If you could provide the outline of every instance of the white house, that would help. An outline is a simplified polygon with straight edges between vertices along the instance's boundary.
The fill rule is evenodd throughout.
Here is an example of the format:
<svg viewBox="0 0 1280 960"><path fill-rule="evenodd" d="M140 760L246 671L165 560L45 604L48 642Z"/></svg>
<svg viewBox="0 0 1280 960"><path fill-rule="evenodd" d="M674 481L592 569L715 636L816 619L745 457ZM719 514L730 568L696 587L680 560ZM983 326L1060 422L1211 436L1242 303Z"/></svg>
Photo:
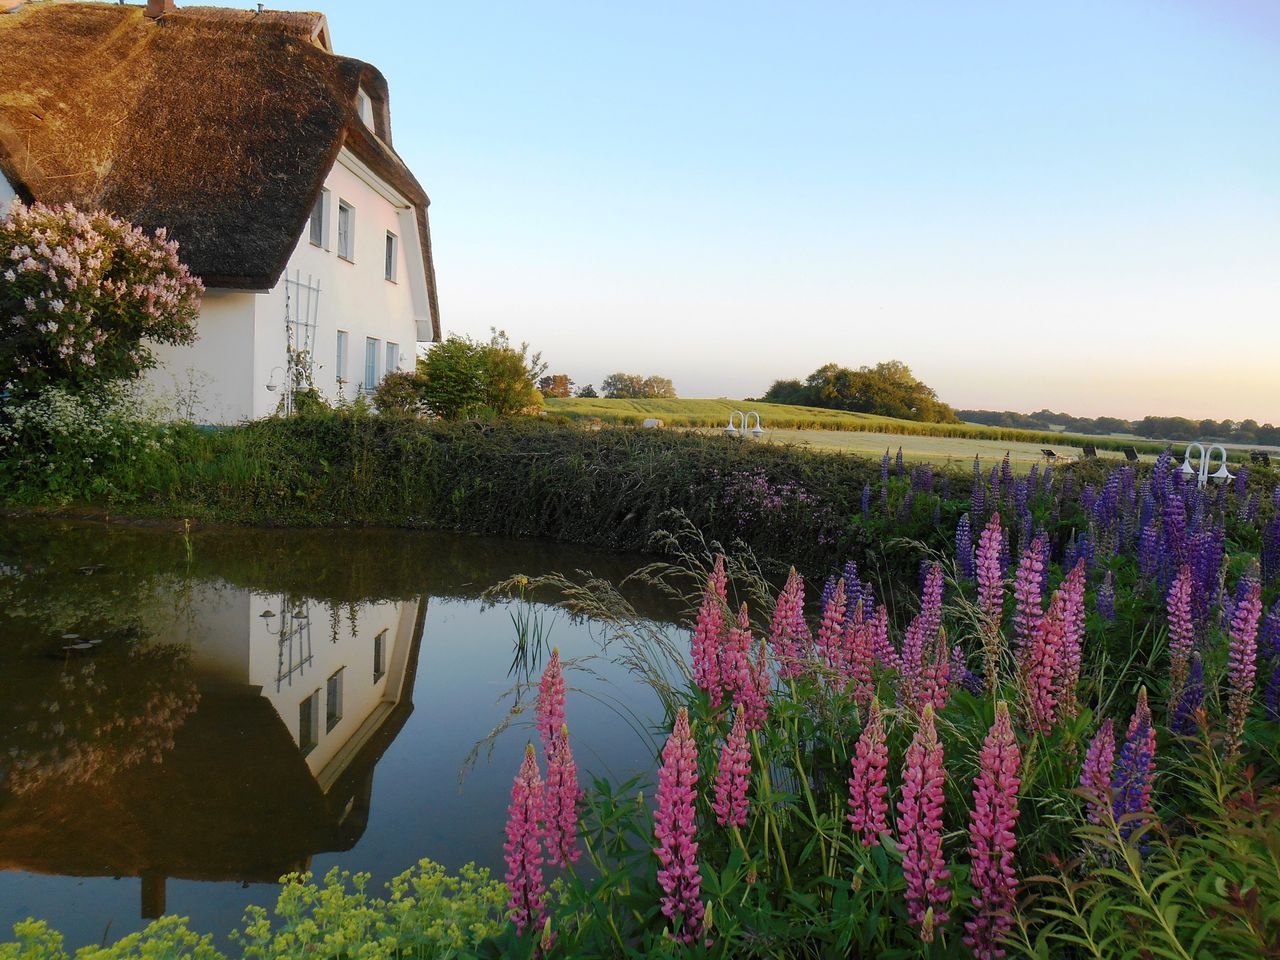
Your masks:
<svg viewBox="0 0 1280 960"><path fill-rule="evenodd" d="M227 423L268 415L290 400L289 383L313 386L330 401L373 389L388 371L413 369L417 342L441 339L425 192L392 147L388 90L380 71L366 63L334 54L323 14L205 7L176 8L171 0L151 0L144 6L56 1L22 4L0 16L0 201L21 200L104 208L149 230L164 226L180 246L180 256L207 286L196 345L156 350L162 365L147 380L154 391L179 403L182 412L201 422Z"/></svg>

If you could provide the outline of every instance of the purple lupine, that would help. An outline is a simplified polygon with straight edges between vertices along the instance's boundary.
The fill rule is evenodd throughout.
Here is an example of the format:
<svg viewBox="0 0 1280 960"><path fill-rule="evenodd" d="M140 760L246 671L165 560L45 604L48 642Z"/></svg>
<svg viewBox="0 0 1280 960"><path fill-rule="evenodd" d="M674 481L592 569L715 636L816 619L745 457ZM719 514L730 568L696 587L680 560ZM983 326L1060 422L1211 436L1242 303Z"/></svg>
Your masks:
<svg viewBox="0 0 1280 960"><path fill-rule="evenodd" d="M1077 711L1077 687L1081 670L1085 624L1085 602L1086 572L1083 562L1078 562L1061 585L1062 636L1054 674L1054 691L1062 715L1074 717Z"/></svg>
<svg viewBox="0 0 1280 960"><path fill-rule="evenodd" d="M661 899L662 912L672 922L674 939L685 944L695 943L702 935L704 930L705 906L700 897L701 876L697 858L698 844L696 840L696 793L698 757L696 744L690 732L687 709L680 707L671 733L663 749L656 800L654 828L658 845L654 848L660 864L656 877L664 895Z"/></svg>
<svg viewBox="0 0 1280 960"><path fill-rule="evenodd" d="M986 487L982 475L980 459L975 455L973 466L973 481L971 493L971 512L975 518L980 517L985 510L986 504Z"/></svg>
<svg viewBox="0 0 1280 960"><path fill-rule="evenodd" d="M1154 782L1156 738L1146 694L1146 690L1143 686L1139 692L1138 702L1131 720L1125 742L1120 749L1111 781L1113 814L1119 827L1121 838L1127 841L1132 835L1145 827L1153 817L1151 795Z"/></svg>
<svg viewBox="0 0 1280 960"><path fill-rule="evenodd" d="M1000 944L1014 923L1012 916L1019 884L1015 863L1016 836L1014 832L1019 813L1018 804L1021 756L1006 704L1002 700L996 704L995 718L979 754L979 772L974 782L973 797L974 802L969 829L973 918L965 923L966 934L963 941L979 960L999 960L1006 955Z"/></svg>
<svg viewBox="0 0 1280 960"><path fill-rule="evenodd" d="M1115 621L1115 591L1113 574L1111 570L1107 570L1095 596L1095 603L1096 609L1101 619L1107 622Z"/></svg>
<svg viewBox="0 0 1280 960"><path fill-rule="evenodd" d="M1167 614L1169 633L1170 671L1170 703L1177 704L1181 695L1182 687L1185 682L1191 653L1193 649L1195 632L1192 616L1192 571L1189 565L1184 564L1172 584L1167 599Z"/></svg>
<svg viewBox="0 0 1280 960"><path fill-rule="evenodd" d="M870 518L871 486L869 482L865 482L861 496L861 502L860 506L863 519L866 520Z"/></svg>
<svg viewBox="0 0 1280 960"><path fill-rule="evenodd" d="M874 617L870 623L869 628L872 651L876 662L884 669L888 669L901 673L902 669L901 655L894 647L889 637L888 625L889 621L887 607L882 604L877 607Z"/></svg>
<svg viewBox="0 0 1280 960"><path fill-rule="evenodd" d="M1087 816L1091 823L1102 823L1105 815L1111 810L1111 782L1114 764L1116 743L1113 720L1107 719L1100 726L1088 746L1079 781L1080 787L1086 795Z"/></svg>
<svg viewBox="0 0 1280 960"><path fill-rule="evenodd" d="M897 478L902 478L905 474L905 470L903 450L902 446L900 445L897 451L895 459L895 474Z"/></svg>
<svg viewBox="0 0 1280 960"><path fill-rule="evenodd" d="M1029 644L1032 633L1042 616L1043 544L1038 538L1024 545L1019 561L1014 583L1015 610L1014 621L1019 657L1023 656Z"/></svg>
<svg viewBox="0 0 1280 960"><path fill-rule="evenodd" d="M1270 673L1270 677L1265 688L1263 699L1265 718L1270 721L1280 721L1280 661L1275 661Z"/></svg>
<svg viewBox="0 0 1280 960"><path fill-rule="evenodd" d="M742 705L738 704L733 725L722 749L714 787L714 800L712 807L718 824L723 827L741 827L746 825L748 813L748 802L747 798L751 769L751 754L747 743L745 713Z"/></svg>
<svg viewBox="0 0 1280 960"><path fill-rule="evenodd" d="M1160 568L1159 528L1154 520L1150 520L1142 524L1139 536L1138 561L1139 571L1144 580L1149 581L1153 580L1158 576Z"/></svg>
<svg viewBox="0 0 1280 960"><path fill-rule="evenodd" d="M956 554L959 573L964 580L973 580L975 573L975 567L974 548L970 516L967 512L959 520L956 531Z"/></svg>
<svg viewBox="0 0 1280 960"><path fill-rule="evenodd" d="M979 587L979 605L984 616L983 633L985 661L984 670L989 689L994 693L998 683L998 670L1002 637L1000 628L1004 599L1004 586L1000 563L1000 555L1004 538L998 512L993 514L980 536L976 558L976 571Z"/></svg>
<svg viewBox="0 0 1280 960"><path fill-rule="evenodd" d="M1182 685L1180 694L1175 703L1170 721L1170 730L1176 735L1188 737L1196 733L1198 721L1197 716L1203 705L1205 692L1204 668L1199 652L1192 652L1186 677Z"/></svg>
<svg viewBox="0 0 1280 960"><path fill-rule="evenodd" d="M859 836L864 847L880 846L880 835L888 831L887 813L888 809L886 777L889 760L884 722L879 702L873 697L868 711L867 720L856 743L854 755L851 759L852 775L848 780L849 792L848 804L850 811L847 817L855 834Z"/></svg>
<svg viewBox="0 0 1280 960"><path fill-rule="evenodd" d="M1231 622L1227 669L1229 687L1228 702L1228 715L1227 756L1234 756L1239 751L1256 681L1257 659L1257 637L1262 608L1260 584L1255 581L1248 585L1246 595L1237 606Z"/></svg>
<svg viewBox="0 0 1280 960"><path fill-rule="evenodd" d="M984 689L981 677L971 671L968 666L967 658L960 644L953 644L950 657L950 680L961 685L974 696L980 696Z"/></svg>
<svg viewBox="0 0 1280 960"><path fill-rule="evenodd" d="M1262 547L1260 552L1261 574L1263 583L1270 586L1280 579L1280 512L1264 528L1262 536Z"/></svg>
<svg viewBox="0 0 1280 960"><path fill-rule="evenodd" d="M535 931L542 927L546 908L540 821L543 815L543 784L538 770L534 747L530 742L526 749L523 761L513 784L506 828L505 859L508 867L505 880L510 893L508 908L518 934L523 934L526 928L532 927Z"/></svg>
<svg viewBox="0 0 1280 960"><path fill-rule="evenodd" d="M889 449L887 448L881 460L880 467L880 480L882 485L887 485L889 478L890 456Z"/></svg>
<svg viewBox="0 0 1280 960"><path fill-rule="evenodd" d="M932 705L926 705L905 757L902 792L897 805L897 822L906 890L907 911L910 922L919 929L922 942L932 942L936 928L950 919L945 907L952 895L947 885L950 875L943 852L942 817L945 775L943 764L943 748L937 736Z"/></svg>

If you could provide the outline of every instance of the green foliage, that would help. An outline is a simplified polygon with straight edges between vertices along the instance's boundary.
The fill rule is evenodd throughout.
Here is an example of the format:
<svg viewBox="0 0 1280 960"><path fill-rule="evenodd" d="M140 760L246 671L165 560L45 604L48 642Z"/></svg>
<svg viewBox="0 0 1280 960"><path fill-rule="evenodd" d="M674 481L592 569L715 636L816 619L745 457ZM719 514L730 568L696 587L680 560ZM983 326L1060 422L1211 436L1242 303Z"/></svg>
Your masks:
<svg viewBox="0 0 1280 960"><path fill-rule="evenodd" d="M924 422L953 423L960 422L953 409L939 400L935 391L914 377L907 365L895 360L853 370L831 363L818 368L802 383L796 380L776 380L763 397L764 401L811 406L858 412Z"/></svg>
<svg viewBox="0 0 1280 960"><path fill-rule="evenodd" d="M29 390L55 384L75 392L118 380L133 379L156 363L150 344L189 344L196 339L195 323L204 287L178 259L177 244L167 239L163 229L151 237L122 220L101 211L82 213L69 206L54 208L15 202L0 222L0 315L7 320L0 338L0 390Z"/></svg>
<svg viewBox="0 0 1280 960"><path fill-rule="evenodd" d="M424 375L417 371L394 371L385 375L374 394L374 402L378 411L384 414L416 415L424 409L428 381Z"/></svg>
<svg viewBox="0 0 1280 960"><path fill-rule="evenodd" d="M523 342L518 349L511 344L505 331L492 330L490 341L479 348L483 364L483 403L500 417L535 412L542 406L542 396L534 385L546 368L539 353L529 354L529 345Z"/></svg>
<svg viewBox="0 0 1280 960"><path fill-rule="evenodd" d="M670 399L676 397L676 392L670 379L658 376L643 377L639 375L618 372L605 377L602 383L605 398L618 399Z"/></svg>
<svg viewBox="0 0 1280 960"><path fill-rule="evenodd" d="M593 385L589 383L579 389L576 395L581 398L597 398L598 395Z"/></svg>
<svg viewBox="0 0 1280 960"><path fill-rule="evenodd" d="M489 342L482 343L454 335L434 346L418 363L418 374L423 382L421 389L423 402L431 413L444 419L456 419L475 414L485 408L497 417L537 411L543 400L534 384L546 369L538 353L530 355L527 343L515 348L504 331L493 330Z"/></svg>
<svg viewBox="0 0 1280 960"><path fill-rule="evenodd" d="M557 374L542 376L538 382L538 390L544 397L567 398L573 395L574 381L565 374Z"/></svg>

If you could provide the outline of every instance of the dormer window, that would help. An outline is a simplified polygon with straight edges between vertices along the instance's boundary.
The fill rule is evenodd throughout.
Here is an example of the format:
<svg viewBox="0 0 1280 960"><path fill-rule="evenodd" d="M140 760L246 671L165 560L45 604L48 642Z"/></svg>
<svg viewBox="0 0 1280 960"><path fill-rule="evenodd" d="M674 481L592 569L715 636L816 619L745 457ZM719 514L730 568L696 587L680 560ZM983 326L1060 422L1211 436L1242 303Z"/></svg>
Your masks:
<svg viewBox="0 0 1280 960"><path fill-rule="evenodd" d="M374 130L374 122L372 102L363 89L359 89L357 93L356 100L357 111L362 121L370 130Z"/></svg>

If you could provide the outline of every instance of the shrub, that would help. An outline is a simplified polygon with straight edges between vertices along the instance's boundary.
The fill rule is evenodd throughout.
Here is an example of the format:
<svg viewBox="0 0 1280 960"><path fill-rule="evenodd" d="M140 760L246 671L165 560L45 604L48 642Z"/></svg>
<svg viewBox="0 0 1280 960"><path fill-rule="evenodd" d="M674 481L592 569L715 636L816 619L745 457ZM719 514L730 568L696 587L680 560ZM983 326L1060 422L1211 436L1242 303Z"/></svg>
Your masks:
<svg viewBox="0 0 1280 960"><path fill-rule="evenodd" d="M602 383L605 398L618 399L669 399L677 397L671 379L657 376L642 377L638 375L618 372L607 376Z"/></svg>
<svg viewBox="0 0 1280 960"><path fill-rule="evenodd" d="M385 376L375 391L374 402L379 413L390 414L417 415L423 411L427 380L422 373L415 371L393 371Z"/></svg>
<svg viewBox="0 0 1280 960"><path fill-rule="evenodd" d="M81 213L70 206L52 208L15 202L0 224L0 315L9 320L0 339L0 384L9 390L35 389L51 383L76 391L118 379L133 379L157 362L148 343L179 345L194 342L203 286L179 260L177 242L167 240L163 229L148 237L142 230L104 212Z"/></svg>
<svg viewBox="0 0 1280 960"><path fill-rule="evenodd" d="M505 332L494 330L488 343L480 348L483 365L484 403L499 416L508 416L521 413L535 413L542 405L542 397L534 384L545 368L539 353L529 356L527 343L522 343L519 349L511 345Z"/></svg>

